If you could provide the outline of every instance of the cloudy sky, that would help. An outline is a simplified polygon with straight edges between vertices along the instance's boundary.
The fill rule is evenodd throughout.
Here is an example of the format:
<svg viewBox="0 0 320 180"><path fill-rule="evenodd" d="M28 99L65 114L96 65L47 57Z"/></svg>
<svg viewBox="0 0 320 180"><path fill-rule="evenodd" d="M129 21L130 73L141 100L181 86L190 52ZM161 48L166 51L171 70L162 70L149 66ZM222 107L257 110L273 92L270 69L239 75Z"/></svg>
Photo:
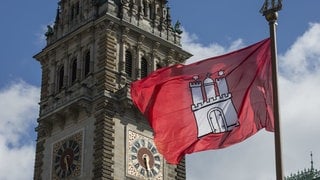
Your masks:
<svg viewBox="0 0 320 180"><path fill-rule="evenodd" d="M44 47L45 43L43 34L47 24L52 24L55 16L57 1L31 0L33 1L5 1L0 4L0 19L2 24L0 30L0 69L0 180L25 180L32 179L36 135L34 131L38 114L39 90L41 79L41 69L39 64L31 57ZM283 161L284 174L288 175L310 167L310 152L313 152L315 168L320 169L320 146L318 142L320 135L320 96L316 93L320 92L320 16L318 12L320 0L313 0L301 1L294 0L283 2L283 9L279 14L278 33L279 81ZM199 1L169 1L173 21L179 20L182 24L184 30L182 47L195 55L187 63L222 54L252 44L269 36L268 25L263 16L258 12L264 1L250 0L243 2L236 0L217 1L207 0ZM246 180L275 180L275 169L273 133L262 131L242 143L224 149L209 151L187 155L187 179L194 180L227 180L231 179Z"/></svg>

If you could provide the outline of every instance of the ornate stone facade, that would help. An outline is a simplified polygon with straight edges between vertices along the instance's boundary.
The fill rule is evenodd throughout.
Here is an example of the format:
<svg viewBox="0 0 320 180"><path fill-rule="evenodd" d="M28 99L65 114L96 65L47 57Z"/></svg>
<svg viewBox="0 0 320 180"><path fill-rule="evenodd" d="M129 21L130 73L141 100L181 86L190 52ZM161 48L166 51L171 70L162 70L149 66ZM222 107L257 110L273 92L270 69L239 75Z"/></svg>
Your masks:
<svg viewBox="0 0 320 180"><path fill-rule="evenodd" d="M53 159L53 145L68 141L75 142L67 138L75 132L80 131L84 133L81 143L81 161L81 172L77 174L77 179L134 179L134 177L129 177L125 171L127 151L125 144L127 139L125 131L129 128L152 137L152 131L147 122L131 103L128 86L130 82L142 77L158 68L182 62L192 55L181 49L180 44L181 32L178 26L172 27L169 8L165 0L132 0L128 1L112 0L60 0L58 4L56 19L53 27L48 26L47 39L47 46L33 57L40 62L42 69L42 79L40 109L40 113L36 130L38 134L34 170L34 179L51 179L55 177L68 177L72 170L72 153L65 148L60 149L67 151L57 154L65 158ZM185 164L183 160L180 165L176 166L164 163L163 171L163 179L185 179ZM54 169L58 169L61 174L56 175ZM60 167L53 167L53 162Z"/></svg>

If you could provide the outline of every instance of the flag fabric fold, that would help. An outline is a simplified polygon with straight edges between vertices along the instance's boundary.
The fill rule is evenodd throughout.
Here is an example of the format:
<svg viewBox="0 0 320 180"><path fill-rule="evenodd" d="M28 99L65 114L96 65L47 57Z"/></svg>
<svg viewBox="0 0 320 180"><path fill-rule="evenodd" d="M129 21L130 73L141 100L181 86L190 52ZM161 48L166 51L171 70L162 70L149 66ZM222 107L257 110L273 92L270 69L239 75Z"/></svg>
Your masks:
<svg viewBox="0 0 320 180"><path fill-rule="evenodd" d="M154 140L158 150L169 163L177 164L185 154L207 150L223 148L240 142L253 135L258 131L263 128L269 131L273 131L273 116L271 62L270 40L269 38L255 44L233 52L220 56L211 58L188 65L182 65L180 64L160 69L152 73L146 78L131 83L131 97L134 103L147 119L154 132Z"/></svg>

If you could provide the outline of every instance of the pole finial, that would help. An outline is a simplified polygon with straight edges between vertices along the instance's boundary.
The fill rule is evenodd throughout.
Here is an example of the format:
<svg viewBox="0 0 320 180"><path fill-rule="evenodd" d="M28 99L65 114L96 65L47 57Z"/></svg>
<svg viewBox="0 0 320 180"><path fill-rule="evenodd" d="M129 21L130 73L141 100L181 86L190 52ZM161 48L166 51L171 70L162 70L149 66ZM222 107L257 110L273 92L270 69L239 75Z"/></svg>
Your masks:
<svg viewBox="0 0 320 180"><path fill-rule="evenodd" d="M282 9L282 0L265 0L265 1L261 9L260 8L260 13L262 13L263 17L264 15L269 22L269 18L270 20L274 20L274 18L277 18L277 15L273 15L275 14Z"/></svg>

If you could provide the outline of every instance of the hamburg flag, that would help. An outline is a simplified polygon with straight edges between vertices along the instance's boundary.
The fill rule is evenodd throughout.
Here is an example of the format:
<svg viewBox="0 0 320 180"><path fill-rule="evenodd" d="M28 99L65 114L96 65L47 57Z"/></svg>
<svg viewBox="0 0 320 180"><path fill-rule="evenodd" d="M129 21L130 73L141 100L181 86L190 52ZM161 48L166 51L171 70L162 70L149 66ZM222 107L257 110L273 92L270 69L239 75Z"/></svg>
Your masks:
<svg viewBox="0 0 320 180"><path fill-rule="evenodd" d="M159 151L169 163L177 164L185 154L213 149L218 149L226 147L242 141L251 136L264 127L267 131L273 131L274 127L273 114L272 91L271 60L270 41L269 38L255 44L233 52L220 56L207 59L202 61L187 65L178 64L170 67L160 69L152 73L146 78L136 81L131 84L131 97L134 103L147 119L154 132L154 140Z"/></svg>

